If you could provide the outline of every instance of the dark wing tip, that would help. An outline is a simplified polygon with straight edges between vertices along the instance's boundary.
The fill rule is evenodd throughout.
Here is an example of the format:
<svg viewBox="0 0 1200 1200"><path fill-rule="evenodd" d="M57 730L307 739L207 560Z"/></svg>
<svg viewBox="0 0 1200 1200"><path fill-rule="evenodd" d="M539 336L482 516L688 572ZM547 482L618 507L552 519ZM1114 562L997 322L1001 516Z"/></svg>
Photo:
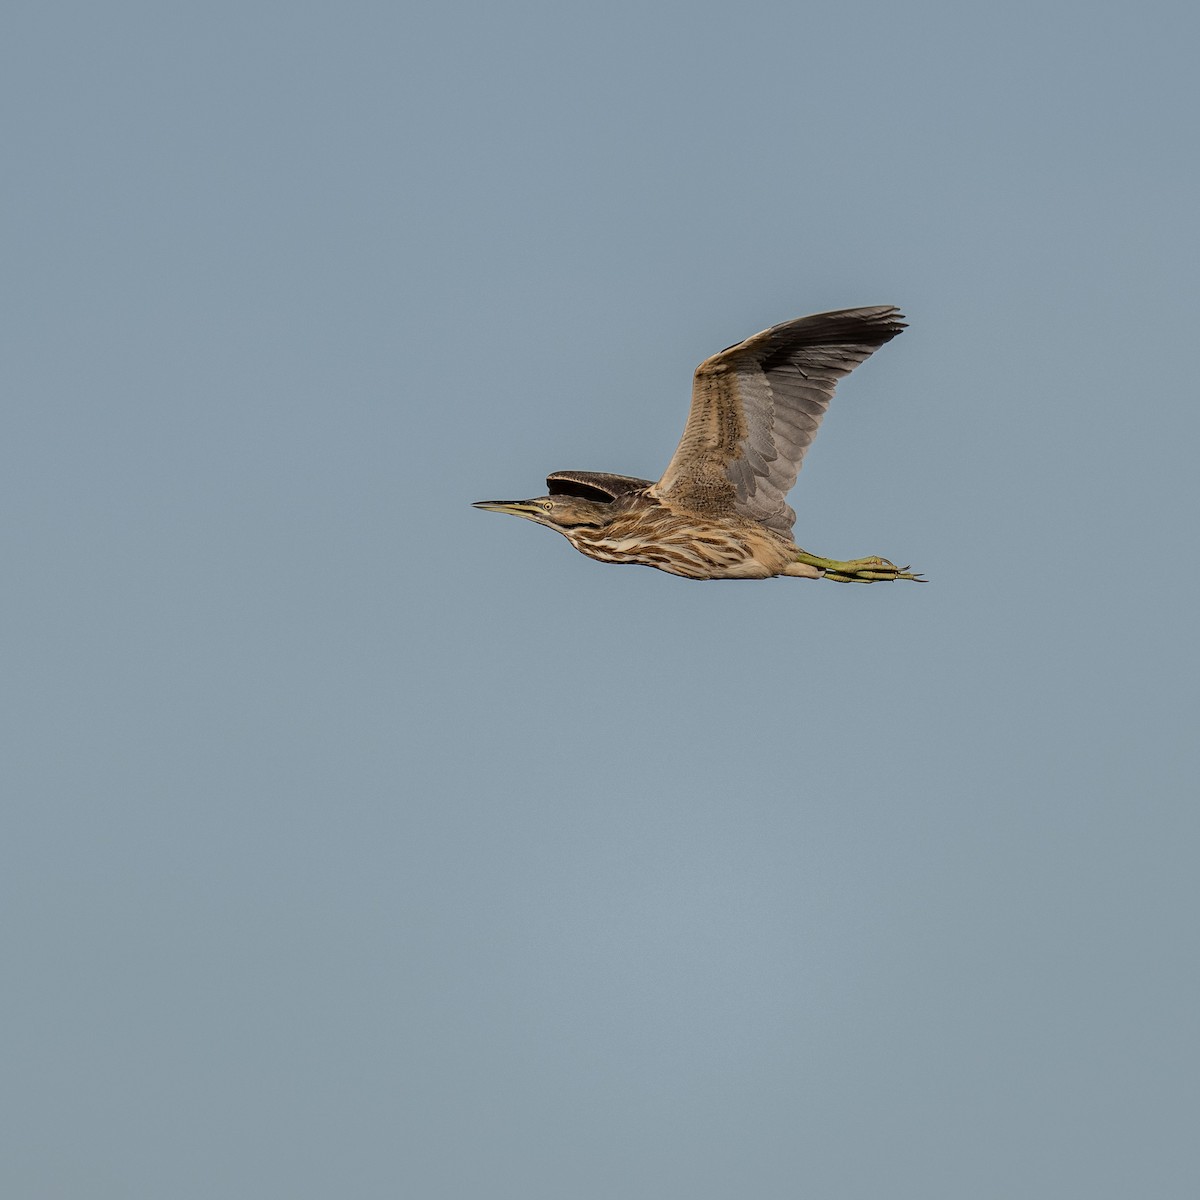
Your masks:
<svg viewBox="0 0 1200 1200"><path fill-rule="evenodd" d="M878 348L900 334L907 326L904 315L896 306L880 305L818 313L783 322L726 348L700 366L700 370L727 355L747 353L757 356L766 356L827 345L857 345Z"/></svg>
<svg viewBox="0 0 1200 1200"><path fill-rule="evenodd" d="M568 495L599 501L612 501L625 494L651 486L653 481L608 473L565 470L552 473L546 479L549 495Z"/></svg>
<svg viewBox="0 0 1200 1200"><path fill-rule="evenodd" d="M808 349L843 346L869 347L868 354L899 335L907 326L899 309L892 306L874 306L815 314L778 325L752 339L745 345L755 353L760 366L768 371Z"/></svg>
<svg viewBox="0 0 1200 1200"><path fill-rule="evenodd" d="M785 334L794 345L818 345L842 342L881 345L899 335L907 326L903 313L894 306L871 306L816 314L777 326L772 332Z"/></svg>

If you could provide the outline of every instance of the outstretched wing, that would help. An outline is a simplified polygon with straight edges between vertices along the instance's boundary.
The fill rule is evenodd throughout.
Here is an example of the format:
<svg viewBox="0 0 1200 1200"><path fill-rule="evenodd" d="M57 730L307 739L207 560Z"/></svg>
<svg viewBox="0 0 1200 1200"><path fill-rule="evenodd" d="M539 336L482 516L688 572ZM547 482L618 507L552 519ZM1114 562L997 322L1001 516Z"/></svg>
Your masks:
<svg viewBox="0 0 1200 1200"><path fill-rule="evenodd" d="M796 515L784 500L796 480L804 454L814 438L839 379L906 328L901 312L893 306L874 306L812 315L774 326L705 360L695 371L690 412L680 444L653 493L699 511L734 510L789 536Z"/></svg>

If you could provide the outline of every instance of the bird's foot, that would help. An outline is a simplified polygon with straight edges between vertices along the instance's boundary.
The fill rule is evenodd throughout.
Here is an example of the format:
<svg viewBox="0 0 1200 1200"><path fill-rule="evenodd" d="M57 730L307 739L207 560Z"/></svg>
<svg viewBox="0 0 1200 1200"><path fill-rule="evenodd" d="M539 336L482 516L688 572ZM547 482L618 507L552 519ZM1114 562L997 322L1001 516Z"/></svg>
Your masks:
<svg viewBox="0 0 1200 1200"><path fill-rule="evenodd" d="M927 581L918 573L912 572L908 566L899 567L884 558L872 557L843 561L824 558L800 550L796 556L797 561L823 571L823 578L839 582L852 582L869 583L901 579L923 582Z"/></svg>

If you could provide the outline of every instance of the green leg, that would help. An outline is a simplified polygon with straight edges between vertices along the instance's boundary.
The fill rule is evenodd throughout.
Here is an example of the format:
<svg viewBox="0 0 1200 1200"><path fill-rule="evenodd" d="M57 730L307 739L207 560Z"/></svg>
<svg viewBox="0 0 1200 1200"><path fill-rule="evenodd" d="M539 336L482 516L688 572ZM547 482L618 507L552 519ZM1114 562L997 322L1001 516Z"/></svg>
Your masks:
<svg viewBox="0 0 1200 1200"><path fill-rule="evenodd" d="M854 582L869 583L902 579L925 582L919 574L911 572L909 567L898 567L886 559L873 557L844 561L819 557L802 550L795 555L797 561L824 571L824 578L839 582Z"/></svg>

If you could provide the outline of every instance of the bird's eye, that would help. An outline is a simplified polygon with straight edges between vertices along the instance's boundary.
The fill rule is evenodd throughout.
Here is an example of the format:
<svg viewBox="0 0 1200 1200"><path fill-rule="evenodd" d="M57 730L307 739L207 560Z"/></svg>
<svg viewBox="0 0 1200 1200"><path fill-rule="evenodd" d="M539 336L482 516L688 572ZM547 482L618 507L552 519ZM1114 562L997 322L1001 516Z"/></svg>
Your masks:
<svg viewBox="0 0 1200 1200"><path fill-rule="evenodd" d="M548 512L552 511L553 507L552 501L548 500L543 500L540 505L542 509Z"/></svg>

